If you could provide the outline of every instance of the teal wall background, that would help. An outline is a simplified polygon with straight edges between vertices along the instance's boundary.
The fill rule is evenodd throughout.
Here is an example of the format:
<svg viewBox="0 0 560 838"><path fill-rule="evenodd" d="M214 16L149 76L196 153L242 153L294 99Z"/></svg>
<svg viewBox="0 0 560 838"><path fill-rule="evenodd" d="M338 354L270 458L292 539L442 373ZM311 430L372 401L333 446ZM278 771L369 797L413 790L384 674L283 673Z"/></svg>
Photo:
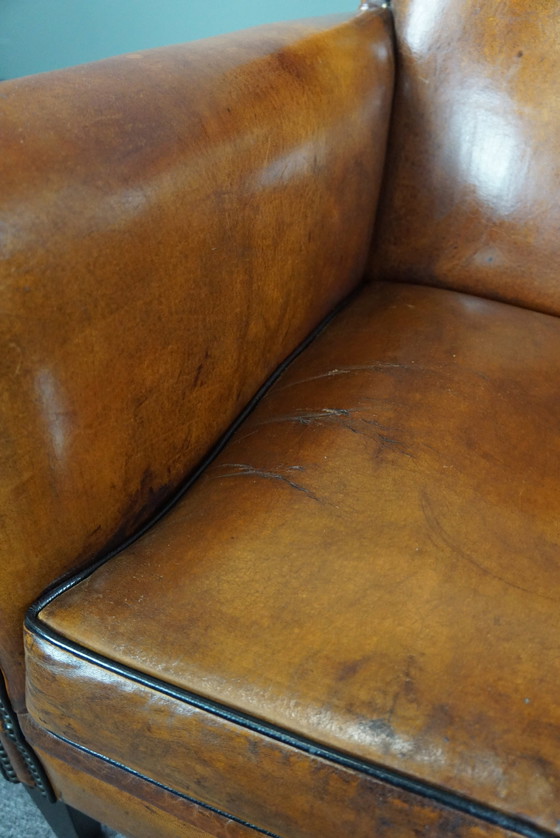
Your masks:
<svg viewBox="0 0 560 838"><path fill-rule="evenodd" d="M0 78L7 79L86 62L122 53L196 39L273 21L357 10L358 0L0 0Z"/></svg>

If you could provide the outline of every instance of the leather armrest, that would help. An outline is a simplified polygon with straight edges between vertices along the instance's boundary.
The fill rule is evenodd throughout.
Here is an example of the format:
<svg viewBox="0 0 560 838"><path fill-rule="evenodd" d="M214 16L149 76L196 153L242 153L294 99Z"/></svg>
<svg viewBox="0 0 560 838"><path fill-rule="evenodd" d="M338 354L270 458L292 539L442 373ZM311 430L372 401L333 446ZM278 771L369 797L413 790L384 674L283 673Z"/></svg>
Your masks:
<svg viewBox="0 0 560 838"><path fill-rule="evenodd" d="M361 278L375 213L392 91L392 50L388 12L379 11L260 28L192 44L153 50L3 84L0 138L2 262L2 303L0 496L4 518L0 607L1 665L13 679L20 651L21 618L26 607L48 583L133 533L176 489L276 367Z"/></svg>

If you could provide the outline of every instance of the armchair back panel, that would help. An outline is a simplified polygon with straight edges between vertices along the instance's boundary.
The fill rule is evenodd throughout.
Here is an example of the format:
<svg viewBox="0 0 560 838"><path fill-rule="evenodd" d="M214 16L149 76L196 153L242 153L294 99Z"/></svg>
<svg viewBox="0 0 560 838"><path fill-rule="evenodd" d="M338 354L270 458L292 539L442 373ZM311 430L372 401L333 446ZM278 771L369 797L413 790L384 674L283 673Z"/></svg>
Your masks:
<svg viewBox="0 0 560 838"><path fill-rule="evenodd" d="M371 275L377 277L449 287L552 313L560 313L560 9L551 0L502 0L490 4L477 0L394 0L398 63L395 103L381 216L371 263Z"/></svg>
<svg viewBox="0 0 560 838"><path fill-rule="evenodd" d="M383 163L392 87L392 43L388 12L376 11L260 28L189 45L159 49L2 84L0 143L1 328L0 465L0 659L15 706L22 707L22 626L25 610L47 585L133 534L174 492L274 370L363 276Z"/></svg>

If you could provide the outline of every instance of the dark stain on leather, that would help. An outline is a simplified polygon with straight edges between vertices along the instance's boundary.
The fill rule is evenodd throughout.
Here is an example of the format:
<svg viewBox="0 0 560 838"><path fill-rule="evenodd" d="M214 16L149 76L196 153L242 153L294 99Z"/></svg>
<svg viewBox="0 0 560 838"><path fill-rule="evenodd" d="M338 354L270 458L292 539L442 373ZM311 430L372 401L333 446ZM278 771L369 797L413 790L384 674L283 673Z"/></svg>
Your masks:
<svg viewBox="0 0 560 838"><path fill-rule="evenodd" d="M139 487L128 499L121 516L122 523L119 527L107 541L101 553L107 553L119 547L152 518L156 515L177 489L177 485L173 483L166 483L158 485L156 477L150 468L145 470Z"/></svg>
<svg viewBox="0 0 560 838"><path fill-rule="evenodd" d="M340 666L337 676L339 681L344 682L354 677L360 672L369 664L373 662L374 658L372 655L367 655L358 659L346 662Z"/></svg>
<svg viewBox="0 0 560 838"><path fill-rule="evenodd" d="M282 70L288 74L294 79L303 84L308 81L310 74L310 69L302 57L298 56L293 50L283 49L276 54L276 59Z"/></svg>

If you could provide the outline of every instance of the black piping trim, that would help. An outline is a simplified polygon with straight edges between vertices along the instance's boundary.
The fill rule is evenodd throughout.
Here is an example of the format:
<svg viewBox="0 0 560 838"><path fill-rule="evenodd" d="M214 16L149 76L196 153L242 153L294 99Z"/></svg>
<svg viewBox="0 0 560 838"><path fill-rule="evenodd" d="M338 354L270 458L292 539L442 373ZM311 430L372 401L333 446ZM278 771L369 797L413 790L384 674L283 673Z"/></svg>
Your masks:
<svg viewBox="0 0 560 838"><path fill-rule="evenodd" d="M524 819L507 815L494 808L410 777L395 770L348 756L334 749L319 745L310 740L208 699L178 688L93 652L68 639L41 621L39 612L57 597L86 579L105 563L126 549L139 539L168 513L225 447L233 435L267 392L296 358L305 350L360 291L359 286L330 313L280 365L256 393L250 402L210 452L165 505L135 534L127 539L122 545L99 558L69 579L64 579L47 590L30 608L25 619L25 627L35 635L93 664L161 693L306 753L368 775L384 783L440 805L527 838L558 838L555 834L543 828L536 827ZM175 794L191 799L135 772L123 765L51 732L52 735L85 752L89 753ZM221 814L225 814L195 800L191 801ZM244 824L274 838L280 838L273 834ZM225 815L234 820L240 820L230 815Z"/></svg>
<svg viewBox="0 0 560 838"><path fill-rule="evenodd" d="M37 636L89 663L215 716L310 755L367 775L381 782L454 811L461 813L527 838L557 838L557 834L534 825L522 818L505 814L490 806L473 801L461 795L415 779L394 769L349 756L331 747L320 745L309 739L252 716L140 672L76 644L36 619L27 621L27 627ZM87 748L76 745L86 752Z"/></svg>
<svg viewBox="0 0 560 838"><path fill-rule="evenodd" d="M124 771L139 780L147 782L162 790L230 820L234 821L257 832L270 838L282 838L276 834L256 826L236 816L175 790L124 765L99 753L84 747L58 734L48 731L51 736L65 744L78 750L90 756L93 756L107 763L116 768Z"/></svg>
<svg viewBox="0 0 560 838"><path fill-rule="evenodd" d="M218 441L208 454L190 474L185 481L157 513L150 518L141 528L121 545L96 559L89 565L70 577L66 576L50 587L30 606L26 620L26 626L34 625L33 620L38 618L39 612L57 597L86 579L108 561L125 550L144 535L171 510L222 451L238 429L272 386L299 355L303 353L340 312L357 296L362 287L361 284L335 307L276 369L261 387L257 391L251 400ZM31 617L31 623L27 622Z"/></svg>

